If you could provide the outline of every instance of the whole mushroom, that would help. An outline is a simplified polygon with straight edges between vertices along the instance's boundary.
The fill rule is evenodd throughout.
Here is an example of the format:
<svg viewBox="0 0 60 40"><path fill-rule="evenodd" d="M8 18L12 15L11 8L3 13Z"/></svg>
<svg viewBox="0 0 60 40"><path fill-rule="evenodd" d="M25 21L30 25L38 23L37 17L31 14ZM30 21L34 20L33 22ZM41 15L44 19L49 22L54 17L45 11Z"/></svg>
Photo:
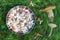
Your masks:
<svg viewBox="0 0 60 40"><path fill-rule="evenodd" d="M53 23L54 15L54 14L52 10L56 8L56 6L54 5L49 5L44 9L40 9L41 12L47 12L48 13L48 17L51 23L52 21Z"/></svg>
<svg viewBox="0 0 60 40"><path fill-rule="evenodd" d="M54 27L55 28L58 26L56 24L50 23L48 25L51 29L50 33L48 37L50 37L52 33Z"/></svg>

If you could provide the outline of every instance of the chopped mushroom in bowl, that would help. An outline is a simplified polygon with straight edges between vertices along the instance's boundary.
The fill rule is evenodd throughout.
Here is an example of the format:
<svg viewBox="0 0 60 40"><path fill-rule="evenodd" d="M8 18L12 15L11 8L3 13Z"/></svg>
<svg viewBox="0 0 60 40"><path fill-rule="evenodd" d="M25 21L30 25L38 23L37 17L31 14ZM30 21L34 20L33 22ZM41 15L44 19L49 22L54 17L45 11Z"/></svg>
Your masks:
<svg viewBox="0 0 60 40"><path fill-rule="evenodd" d="M6 17L6 22L7 26L9 29L10 30L15 33L20 34L25 34L29 33L29 30L30 32L33 28L35 24L34 21L35 21L35 17L33 11L27 7L25 6L16 6L11 9L9 11Z"/></svg>

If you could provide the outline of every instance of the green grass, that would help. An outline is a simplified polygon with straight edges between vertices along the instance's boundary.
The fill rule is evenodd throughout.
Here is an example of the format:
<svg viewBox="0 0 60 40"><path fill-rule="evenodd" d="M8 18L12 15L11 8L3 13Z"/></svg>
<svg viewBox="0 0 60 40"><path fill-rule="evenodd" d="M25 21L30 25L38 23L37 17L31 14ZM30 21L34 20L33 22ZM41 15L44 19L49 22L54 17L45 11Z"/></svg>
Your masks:
<svg viewBox="0 0 60 40"><path fill-rule="evenodd" d="M34 7L30 6L29 5L30 0L0 0L0 40L19 40L20 39L20 35L21 37L22 39L20 40L34 40L33 37L34 39L34 34L38 32L39 33L43 35L44 36L36 38L36 40L60 40L60 0L32 0L33 3L36 4ZM28 34L21 36L21 35L14 34L11 32L10 31L7 27L6 24L6 16L7 12L13 7L19 5L24 5L28 7L33 10L33 11L36 17L37 16L39 18L43 19L44 22L43 22L41 26L36 20L35 25L35 26L33 30ZM53 29L53 32L51 37L48 37L49 31L50 33L50 28L48 26L49 21L46 13L44 12L40 12L39 10L41 9L39 8L46 7L44 6L50 4L56 4L56 9L53 10L55 18L54 16L54 22L52 22L58 25L57 28Z"/></svg>

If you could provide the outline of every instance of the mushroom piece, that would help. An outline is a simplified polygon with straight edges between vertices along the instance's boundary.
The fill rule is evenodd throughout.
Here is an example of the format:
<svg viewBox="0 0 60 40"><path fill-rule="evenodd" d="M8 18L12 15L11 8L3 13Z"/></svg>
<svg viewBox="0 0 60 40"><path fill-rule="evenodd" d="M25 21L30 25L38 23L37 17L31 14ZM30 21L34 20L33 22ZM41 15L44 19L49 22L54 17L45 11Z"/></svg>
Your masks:
<svg viewBox="0 0 60 40"><path fill-rule="evenodd" d="M48 37L50 37L52 33L54 27L55 28L58 26L56 24L50 23L48 25L51 29L50 33Z"/></svg>
<svg viewBox="0 0 60 40"><path fill-rule="evenodd" d="M43 35L39 33L36 33L35 37L33 38L36 39L38 37L42 37Z"/></svg>
<svg viewBox="0 0 60 40"><path fill-rule="evenodd" d="M43 23L43 20L42 20L38 23L41 24Z"/></svg>
<svg viewBox="0 0 60 40"><path fill-rule="evenodd" d="M44 21L39 18L36 20L39 21L39 24L43 24L41 23Z"/></svg>
<svg viewBox="0 0 60 40"><path fill-rule="evenodd" d="M56 6L54 5L50 5L48 6L44 9L39 10L42 12L47 12L48 13L48 17L51 23L52 21L53 23L54 15L52 10L56 8Z"/></svg>
<svg viewBox="0 0 60 40"><path fill-rule="evenodd" d="M33 2L31 1L30 0L30 5L33 6L34 6Z"/></svg>

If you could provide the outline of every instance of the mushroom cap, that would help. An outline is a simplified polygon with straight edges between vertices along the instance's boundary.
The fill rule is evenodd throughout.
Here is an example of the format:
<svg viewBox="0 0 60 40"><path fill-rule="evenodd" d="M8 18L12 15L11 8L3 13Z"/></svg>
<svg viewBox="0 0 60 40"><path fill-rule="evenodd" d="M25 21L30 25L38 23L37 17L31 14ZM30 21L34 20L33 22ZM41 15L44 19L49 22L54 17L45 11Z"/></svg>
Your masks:
<svg viewBox="0 0 60 40"><path fill-rule="evenodd" d="M48 26L52 28L58 27L57 26L57 25L52 23L49 23Z"/></svg>
<svg viewBox="0 0 60 40"><path fill-rule="evenodd" d="M48 6L44 9L40 9L40 11L45 12L49 10L55 9L57 7L54 5L46 5Z"/></svg>

